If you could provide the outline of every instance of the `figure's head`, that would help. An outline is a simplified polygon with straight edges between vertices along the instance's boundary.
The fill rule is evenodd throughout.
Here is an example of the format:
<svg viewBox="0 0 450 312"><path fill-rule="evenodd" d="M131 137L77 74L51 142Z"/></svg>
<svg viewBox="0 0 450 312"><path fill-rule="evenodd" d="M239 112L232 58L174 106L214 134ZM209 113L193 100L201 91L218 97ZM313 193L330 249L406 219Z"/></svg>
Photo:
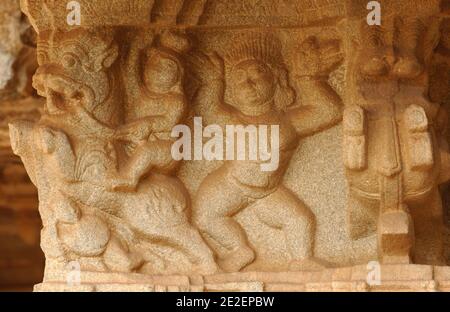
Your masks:
<svg viewBox="0 0 450 312"><path fill-rule="evenodd" d="M232 91L232 95L235 103L238 107L244 107L248 109L255 108L268 104L273 100L276 87L276 79L270 67L266 64L254 59L250 59L235 65L231 72L230 86Z"/></svg>
<svg viewBox="0 0 450 312"><path fill-rule="evenodd" d="M111 70L118 56L118 47L113 38L113 33L107 30L93 33L82 29L77 29L68 32L60 33L50 33L42 34L38 43L38 61L40 66L35 74L33 83L39 94L47 98L47 113L54 114L67 111L74 106L82 106L99 120L108 123L115 118L116 110L105 102L111 97L112 87L111 82L113 78Z"/></svg>
<svg viewBox="0 0 450 312"><path fill-rule="evenodd" d="M294 97L294 93L288 82L288 77L281 53L281 44L278 39L272 36L263 34L252 35L251 40L240 40L238 45L227 54L226 59L228 65L227 71L228 89L229 95L232 99L232 104L239 110L246 115L254 116L266 113L273 109L282 111L292 104Z"/></svg>
<svg viewBox="0 0 450 312"><path fill-rule="evenodd" d="M177 59L169 54L157 49L152 49L146 54L146 58L144 62L143 75L143 81L146 88L151 92L162 94L170 92L181 85L182 71L181 67Z"/></svg>

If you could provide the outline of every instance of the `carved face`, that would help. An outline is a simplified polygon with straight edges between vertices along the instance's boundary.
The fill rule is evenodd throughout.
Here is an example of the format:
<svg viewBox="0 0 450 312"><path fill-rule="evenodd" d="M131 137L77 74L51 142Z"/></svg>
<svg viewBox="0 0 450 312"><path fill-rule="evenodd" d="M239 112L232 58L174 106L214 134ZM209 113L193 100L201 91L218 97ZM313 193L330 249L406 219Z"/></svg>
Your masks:
<svg viewBox="0 0 450 312"><path fill-rule="evenodd" d="M110 81L107 71L117 57L117 48L108 46L100 39L90 37L89 41L83 40L84 34L76 34L76 36L66 36L71 39L58 41L56 37L51 46L46 45L45 41L38 46L38 60L40 65L34 77L34 86L39 94L47 98L47 113L52 114L58 114L69 110L76 105L81 105L101 121L111 119L107 110L101 107L110 95L111 90Z"/></svg>
<svg viewBox="0 0 450 312"><path fill-rule="evenodd" d="M258 111L259 107L271 101L274 96L276 87L275 78L272 71L269 66L256 60L247 60L235 66L232 71L230 85L236 106L244 111Z"/></svg>
<svg viewBox="0 0 450 312"><path fill-rule="evenodd" d="M182 74L179 66L176 60L167 55L161 53L157 51L152 51L149 55L145 65L144 72L144 82L149 91L157 93L166 93L172 90L172 88L179 84L180 80Z"/></svg>

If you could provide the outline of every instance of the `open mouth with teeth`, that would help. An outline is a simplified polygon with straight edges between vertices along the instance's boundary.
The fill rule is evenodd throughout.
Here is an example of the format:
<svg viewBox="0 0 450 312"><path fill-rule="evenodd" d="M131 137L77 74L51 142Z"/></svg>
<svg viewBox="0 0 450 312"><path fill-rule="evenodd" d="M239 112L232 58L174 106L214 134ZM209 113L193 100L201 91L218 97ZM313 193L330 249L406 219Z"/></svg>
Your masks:
<svg viewBox="0 0 450 312"><path fill-rule="evenodd" d="M37 74L34 78L33 84L38 92L38 94L47 98L47 112L50 114L58 114L66 112L77 106L85 106L94 101L93 91L89 87L61 75L46 73L48 74Z"/></svg>

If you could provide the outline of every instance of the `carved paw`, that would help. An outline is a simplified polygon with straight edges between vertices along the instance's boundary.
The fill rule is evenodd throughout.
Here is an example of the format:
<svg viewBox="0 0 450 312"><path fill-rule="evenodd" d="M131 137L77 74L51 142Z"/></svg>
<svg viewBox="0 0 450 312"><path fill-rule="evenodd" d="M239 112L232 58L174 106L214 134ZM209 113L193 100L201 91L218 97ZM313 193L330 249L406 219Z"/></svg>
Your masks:
<svg viewBox="0 0 450 312"><path fill-rule="evenodd" d="M137 268L142 265L143 261L142 257L130 252L126 246L120 242L117 238L113 237L109 243L107 248L103 256L104 261L107 267L113 271L124 272L131 272Z"/></svg>
<svg viewBox="0 0 450 312"><path fill-rule="evenodd" d="M238 272L245 267L254 261L255 257L255 253L249 246L243 246L238 249L232 252L223 258L218 260L218 263L221 269L222 269L226 272Z"/></svg>
<svg viewBox="0 0 450 312"><path fill-rule="evenodd" d="M85 216L80 221L73 225L67 224L58 224L58 235L59 239L68 250L80 256L89 257L93 257L101 255L105 250L110 238L110 232L107 224L98 218L93 216Z"/></svg>

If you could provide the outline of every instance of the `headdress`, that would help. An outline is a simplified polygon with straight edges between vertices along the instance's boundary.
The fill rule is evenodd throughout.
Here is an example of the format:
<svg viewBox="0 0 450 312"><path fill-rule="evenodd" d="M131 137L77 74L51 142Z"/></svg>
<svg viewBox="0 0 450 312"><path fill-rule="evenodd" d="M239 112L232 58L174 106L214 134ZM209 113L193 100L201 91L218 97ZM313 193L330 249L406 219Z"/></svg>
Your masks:
<svg viewBox="0 0 450 312"><path fill-rule="evenodd" d="M242 36L236 40L236 45L229 50L225 55L225 60L231 67L244 61L254 59L266 64L278 66L283 64L283 58L281 52L281 44L280 40L270 33L250 33L250 34Z"/></svg>

